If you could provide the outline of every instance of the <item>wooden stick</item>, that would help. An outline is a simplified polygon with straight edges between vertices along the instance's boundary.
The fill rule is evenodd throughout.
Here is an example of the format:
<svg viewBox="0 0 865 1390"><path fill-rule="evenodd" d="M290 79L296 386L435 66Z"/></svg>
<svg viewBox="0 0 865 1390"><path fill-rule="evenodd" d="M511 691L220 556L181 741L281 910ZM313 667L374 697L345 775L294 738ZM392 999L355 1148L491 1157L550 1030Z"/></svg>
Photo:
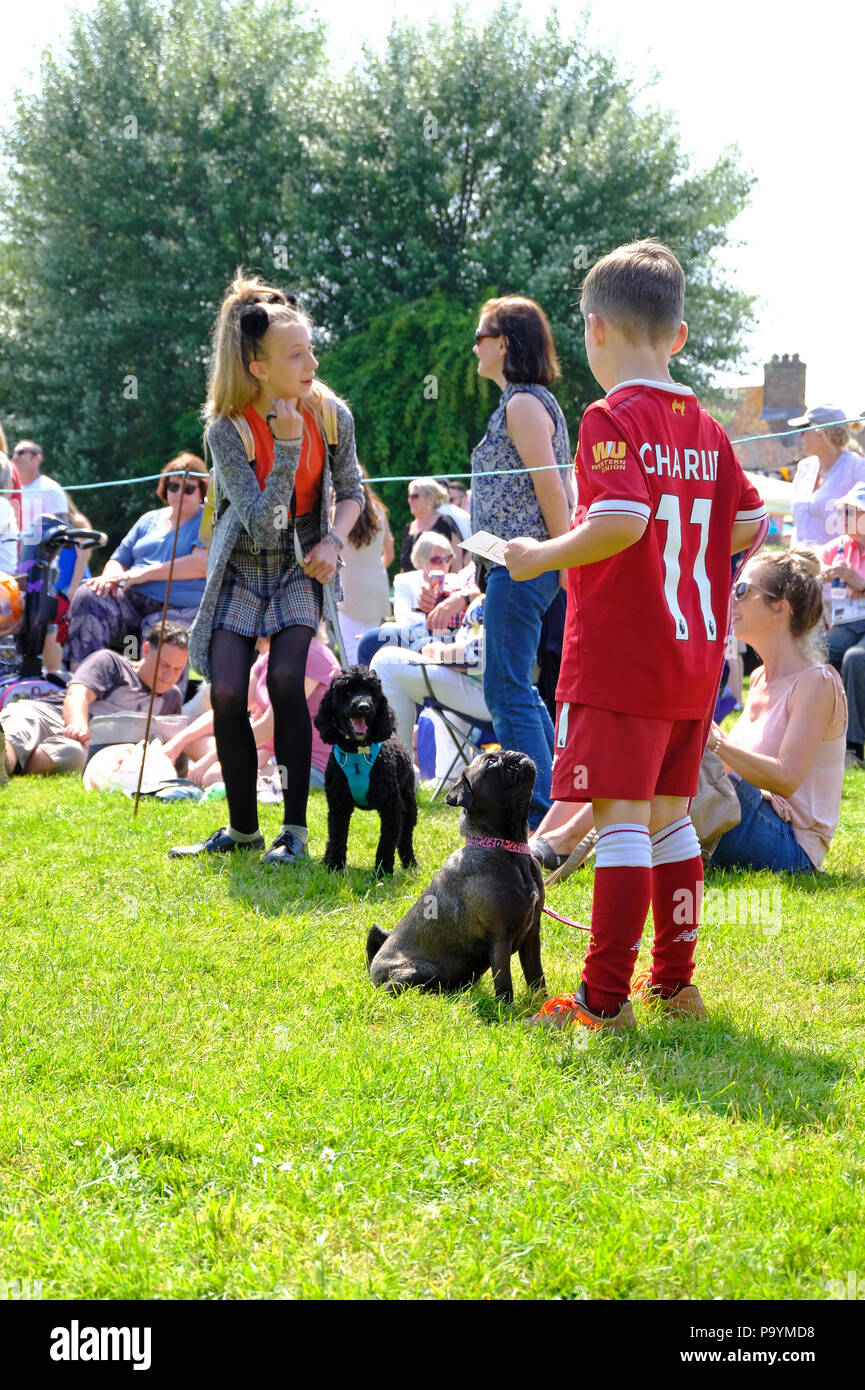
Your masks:
<svg viewBox="0 0 865 1390"><path fill-rule="evenodd" d="M137 816L154 703L156 693L155 689L164 637L164 630L168 608L184 495L188 472L188 468L183 474L178 508L164 602L160 626L155 669L150 694L141 763L135 795L133 819Z"/></svg>

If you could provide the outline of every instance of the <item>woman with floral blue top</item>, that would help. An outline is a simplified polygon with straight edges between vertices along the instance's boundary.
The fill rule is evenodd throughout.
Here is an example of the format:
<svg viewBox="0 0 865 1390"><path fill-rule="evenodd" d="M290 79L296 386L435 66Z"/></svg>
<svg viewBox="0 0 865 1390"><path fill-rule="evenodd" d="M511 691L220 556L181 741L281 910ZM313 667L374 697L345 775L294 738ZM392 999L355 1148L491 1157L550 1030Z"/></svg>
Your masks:
<svg viewBox="0 0 865 1390"><path fill-rule="evenodd" d="M482 308L473 350L478 360L478 374L496 383L503 393L483 438L472 453L471 515L473 531L486 530L505 540L526 534L542 540L566 533L570 524L572 463L567 426L561 409L548 387L561 374L550 327L542 308L531 299L510 296L486 301ZM543 617L556 595L559 577L552 572L529 581L514 582L504 566L493 564L488 573L484 613L485 649L484 693L497 738L504 748L523 752L534 760L537 774L528 821L534 831L549 808L554 732L550 715L532 679Z"/></svg>

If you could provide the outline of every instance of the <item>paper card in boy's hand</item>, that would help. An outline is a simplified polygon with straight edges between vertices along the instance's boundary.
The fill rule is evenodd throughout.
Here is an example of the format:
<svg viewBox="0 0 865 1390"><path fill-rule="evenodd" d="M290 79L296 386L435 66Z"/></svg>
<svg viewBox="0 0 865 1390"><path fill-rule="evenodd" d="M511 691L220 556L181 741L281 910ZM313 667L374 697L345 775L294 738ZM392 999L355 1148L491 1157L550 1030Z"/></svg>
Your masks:
<svg viewBox="0 0 865 1390"><path fill-rule="evenodd" d="M504 553L506 542L490 533L485 531L478 531L461 542L462 548L496 564L505 565Z"/></svg>

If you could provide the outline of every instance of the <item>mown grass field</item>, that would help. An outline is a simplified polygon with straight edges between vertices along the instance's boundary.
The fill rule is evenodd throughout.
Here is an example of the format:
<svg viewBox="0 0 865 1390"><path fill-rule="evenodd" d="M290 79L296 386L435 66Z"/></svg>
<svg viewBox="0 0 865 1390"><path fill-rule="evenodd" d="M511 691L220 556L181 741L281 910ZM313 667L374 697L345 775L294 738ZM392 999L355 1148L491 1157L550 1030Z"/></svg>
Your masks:
<svg viewBox="0 0 865 1390"><path fill-rule="evenodd" d="M560 1035L520 1027L530 1001L521 986L513 1010L495 1006L489 979L459 997L385 996L369 987L363 941L373 921L392 926L458 840L455 810L423 804L417 840L422 870L378 886L368 871L376 836L375 817L355 816L347 877L331 877L315 862L291 872L263 868L246 856L218 865L167 861L166 847L210 832L221 808L143 803L135 825L125 797L88 795L76 779L15 779L1 794L3 952L0 967L0 1278L41 1280L43 1298L361 1298L822 1299L830 1281L865 1275L865 1092L863 921L865 917L865 777L851 773L826 876L790 883L755 874L711 875L707 887L779 890L769 921L708 923L701 931L697 979L712 1014L706 1025L641 1017L638 1036ZM585 937L545 917L543 956L555 992L577 984ZM551 906L585 922L593 877L588 869L550 892ZM319 856L324 845L324 799L311 800L311 844ZM262 808L266 833L279 823L278 809Z"/></svg>

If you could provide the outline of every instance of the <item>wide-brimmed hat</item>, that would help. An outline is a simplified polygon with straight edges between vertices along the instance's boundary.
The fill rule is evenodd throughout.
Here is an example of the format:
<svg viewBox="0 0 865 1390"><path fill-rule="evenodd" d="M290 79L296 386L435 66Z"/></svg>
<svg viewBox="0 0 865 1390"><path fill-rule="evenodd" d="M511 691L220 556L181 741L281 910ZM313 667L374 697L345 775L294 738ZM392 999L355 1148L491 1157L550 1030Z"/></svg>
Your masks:
<svg viewBox="0 0 865 1390"><path fill-rule="evenodd" d="M847 420L847 414L841 407L832 405L818 405L809 410L801 417L789 420L789 425L793 427L820 427L843 423Z"/></svg>

